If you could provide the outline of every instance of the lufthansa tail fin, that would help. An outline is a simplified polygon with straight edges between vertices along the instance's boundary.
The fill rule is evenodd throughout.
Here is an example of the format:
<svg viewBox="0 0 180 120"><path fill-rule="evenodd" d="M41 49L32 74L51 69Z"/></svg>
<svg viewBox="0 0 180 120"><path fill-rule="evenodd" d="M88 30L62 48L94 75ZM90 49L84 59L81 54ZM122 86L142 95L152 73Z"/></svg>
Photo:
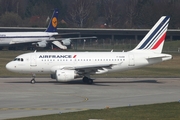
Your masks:
<svg viewBox="0 0 180 120"><path fill-rule="evenodd" d="M163 48L164 42L166 35L167 30L169 23L170 17L166 16L162 16L158 21L146 35L142 40L135 48L135 49L132 50L135 51L141 51L139 50L143 51L148 50L148 51L150 50L157 53L161 53Z"/></svg>
<svg viewBox="0 0 180 120"><path fill-rule="evenodd" d="M58 9L54 9L54 11L50 21L47 29L46 28L46 32L57 32L58 18L58 11L59 13Z"/></svg>

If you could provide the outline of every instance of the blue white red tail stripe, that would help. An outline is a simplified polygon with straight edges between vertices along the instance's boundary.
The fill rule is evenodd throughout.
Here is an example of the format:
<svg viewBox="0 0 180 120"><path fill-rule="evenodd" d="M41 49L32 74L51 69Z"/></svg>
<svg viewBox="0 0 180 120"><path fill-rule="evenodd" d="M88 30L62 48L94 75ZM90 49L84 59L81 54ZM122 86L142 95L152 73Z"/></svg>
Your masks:
<svg viewBox="0 0 180 120"><path fill-rule="evenodd" d="M171 17L166 16L164 16L159 19L159 20L147 34L143 39L137 46L134 50L152 50L159 49L156 51L160 52L162 51L162 47L165 39L168 26L170 18Z"/></svg>
<svg viewBox="0 0 180 120"><path fill-rule="evenodd" d="M138 48L141 49L142 49L146 47L146 45L148 49L148 47L152 42L153 44L153 42L155 39L156 41L159 34L160 32L161 34L162 29L164 33L165 32L168 24L167 20L168 22L169 18L170 17L166 17L159 25L153 32L149 37L150 38L146 38L148 39L144 42L145 43ZM154 39L153 38L154 36Z"/></svg>
<svg viewBox="0 0 180 120"><path fill-rule="evenodd" d="M151 45L152 47L154 43L157 42L158 39L161 35L162 37L162 34L166 33L167 29L166 29L168 24L168 23L160 29L159 28L159 32L157 28L156 32L157 30L157 33L155 33L155 30L151 36L151 38L149 38L149 44L147 44L145 49L151 48Z"/></svg>
<svg viewBox="0 0 180 120"><path fill-rule="evenodd" d="M161 43L165 40L166 34L165 32L164 34L157 42L152 48L153 49L154 49L158 48Z"/></svg>

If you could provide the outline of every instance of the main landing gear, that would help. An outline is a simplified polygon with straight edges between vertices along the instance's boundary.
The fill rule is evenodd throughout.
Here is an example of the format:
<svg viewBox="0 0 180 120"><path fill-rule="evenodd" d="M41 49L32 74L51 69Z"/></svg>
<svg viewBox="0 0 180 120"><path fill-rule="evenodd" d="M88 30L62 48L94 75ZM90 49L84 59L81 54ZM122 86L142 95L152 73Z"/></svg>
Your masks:
<svg viewBox="0 0 180 120"><path fill-rule="evenodd" d="M35 76L37 75L33 74L32 77L33 77L31 81L30 80L31 84L35 84L36 80L35 82Z"/></svg>
<svg viewBox="0 0 180 120"><path fill-rule="evenodd" d="M82 79L84 83L89 84L93 84L93 79L87 77L83 77L83 79Z"/></svg>

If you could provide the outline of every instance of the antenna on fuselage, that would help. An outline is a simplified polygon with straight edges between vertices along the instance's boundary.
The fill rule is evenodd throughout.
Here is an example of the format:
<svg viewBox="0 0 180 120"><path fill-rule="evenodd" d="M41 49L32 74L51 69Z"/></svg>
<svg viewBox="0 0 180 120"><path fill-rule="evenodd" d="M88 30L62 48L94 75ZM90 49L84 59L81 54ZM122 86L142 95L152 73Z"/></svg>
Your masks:
<svg viewBox="0 0 180 120"><path fill-rule="evenodd" d="M35 50L34 52L35 54L37 50Z"/></svg>

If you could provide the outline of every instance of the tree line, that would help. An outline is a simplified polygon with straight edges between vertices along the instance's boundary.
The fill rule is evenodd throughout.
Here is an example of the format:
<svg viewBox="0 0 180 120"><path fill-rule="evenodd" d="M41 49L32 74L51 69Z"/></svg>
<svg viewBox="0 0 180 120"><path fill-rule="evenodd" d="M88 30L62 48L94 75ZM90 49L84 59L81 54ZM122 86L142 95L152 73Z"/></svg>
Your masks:
<svg viewBox="0 0 180 120"><path fill-rule="evenodd" d="M153 26L161 16L165 15L171 17L169 28L174 29L180 29L180 0L0 0L0 26L3 27L47 27L48 21L52 14L54 8L59 8L59 23L58 27L62 27L93 28L111 28L130 29L134 28L135 29L140 29L149 28Z"/></svg>

